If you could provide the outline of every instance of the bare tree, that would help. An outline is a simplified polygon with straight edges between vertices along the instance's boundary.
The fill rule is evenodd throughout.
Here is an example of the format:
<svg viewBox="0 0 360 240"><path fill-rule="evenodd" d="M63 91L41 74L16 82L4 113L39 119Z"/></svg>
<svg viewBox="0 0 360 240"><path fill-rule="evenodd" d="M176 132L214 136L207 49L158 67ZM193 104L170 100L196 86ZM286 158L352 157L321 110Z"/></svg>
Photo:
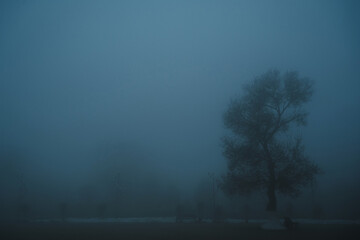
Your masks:
<svg viewBox="0 0 360 240"><path fill-rule="evenodd" d="M276 191L293 196L299 195L301 187L308 185L319 171L318 166L309 160L304 153L304 148L300 137L290 141L287 135L290 125L306 125L307 114L302 106L309 101L313 92L312 82L305 78L300 78L296 72L288 72L282 75L277 70L271 70L262 75L244 87L244 95L232 101L224 115L225 126L234 134L223 138L224 155L228 161L228 172L223 178L221 185L224 191L230 194L240 193L241 194L263 189L267 192L268 202L266 210L277 211Z"/></svg>

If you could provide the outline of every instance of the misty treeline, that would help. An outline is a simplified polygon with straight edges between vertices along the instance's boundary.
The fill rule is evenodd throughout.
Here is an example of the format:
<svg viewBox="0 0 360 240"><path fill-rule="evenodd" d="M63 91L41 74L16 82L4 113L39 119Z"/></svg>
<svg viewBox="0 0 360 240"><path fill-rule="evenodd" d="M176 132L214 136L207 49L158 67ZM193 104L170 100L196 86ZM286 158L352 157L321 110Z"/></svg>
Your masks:
<svg viewBox="0 0 360 240"><path fill-rule="evenodd" d="M179 189L169 181L164 182L160 172L154 173L151 166L147 166L146 158L140 151L127 144L112 146L98 146L92 154L94 159L89 160L89 166L84 166L88 173L77 179L62 173L62 180L40 175L34 175L34 166L29 166L25 156L18 155L16 150L2 149L1 162L1 210L5 215L14 217L15 211L18 218L27 218L28 214L38 217L64 218L71 217L117 217L161 216L174 215L177 202L180 197ZM74 182L67 182L67 177L71 178Z"/></svg>
<svg viewBox="0 0 360 240"><path fill-rule="evenodd" d="M182 186L171 175L172 173L153 165L154 161L148 161L152 156L138 146L119 141L111 144L94 146L90 152L85 174L69 178L65 170L60 176L41 175L37 165L29 162L35 158L15 146L3 146L0 150L0 204L1 219L14 219L27 221L33 219L58 219L65 220L72 217L89 218L130 217L171 217L178 215L201 215L202 218L240 218L245 219L262 217L266 206L267 210L277 210L285 216L322 218L329 217L338 217L355 218L359 214L351 209L352 204L335 210L330 206L335 200L338 204L352 192L345 190L341 192L337 189L325 195L318 191L315 175L319 173L319 167L306 154L300 138L290 139L286 135L290 130L292 125L305 125L307 114L302 105L309 101L312 94L312 83L306 79L299 78L295 71L282 75L277 71L270 71L252 81L244 87L245 92L239 99L231 101L227 110L224 105L224 122L226 127L232 130L235 135L223 139L225 158L218 161L228 161L228 172L209 173L200 177L201 181L194 182L192 186ZM181 178L188 178L185 173Z"/></svg>
<svg viewBox="0 0 360 240"><path fill-rule="evenodd" d="M28 156L15 148L1 148L1 178L0 185L1 217L3 221L9 219L24 221L35 219L48 219L46 218L65 220L69 218L98 218L121 217L174 217L180 207L187 213L197 212L200 205L205 217L211 217L214 200L213 196L212 181L208 176L204 176L204 181L198 183L192 191L185 189L169 176L169 173L158 170L148 161L149 156L137 146L126 143L95 146L88 166L83 167L87 169L87 173L77 179L72 176L61 174L61 179L54 179L54 177L39 174L40 167L33 164L29 165Z"/></svg>

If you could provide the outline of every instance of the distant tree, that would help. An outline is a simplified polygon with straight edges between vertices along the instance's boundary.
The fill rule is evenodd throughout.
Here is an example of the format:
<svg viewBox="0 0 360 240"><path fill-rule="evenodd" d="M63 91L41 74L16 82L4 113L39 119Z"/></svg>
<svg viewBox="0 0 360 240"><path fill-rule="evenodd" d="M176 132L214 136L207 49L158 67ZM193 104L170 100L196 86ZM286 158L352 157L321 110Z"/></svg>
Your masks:
<svg viewBox="0 0 360 240"><path fill-rule="evenodd" d="M313 206L312 212L313 216L313 218L317 219L321 219L324 215L323 209L321 204L319 203L315 203Z"/></svg>
<svg viewBox="0 0 360 240"><path fill-rule="evenodd" d="M28 180L27 182L26 160L25 156L21 150L16 147L5 145L0 145L0 201L2 204L0 211L0 219L6 218L6 214L11 214L11 209L17 212L20 221L28 221L28 214L30 209L28 201ZM12 204L16 204L16 208L11 208Z"/></svg>
<svg viewBox="0 0 360 240"><path fill-rule="evenodd" d="M29 208L30 209L28 202L27 204L27 196L28 190L26 182L23 174L19 174L17 178L18 182L18 210L22 221L27 221L28 219Z"/></svg>
<svg viewBox="0 0 360 240"><path fill-rule="evenodd" d="M290 141L287 135L290 125L305 125L307 114L303 109L303 105L309 101L313 92L312 82L305 78L300 78L296 72L288 72L281 75L277 70L270 70L244 87L244 95L232 101L224 115L224 124L234 134L223 138L223 153L228 161L228 172L223 177L221 184L223 190L230 194L240 194L249 193L256 190L266 190L268 201L266 209L270 211L276 211L277 207L276 192L294 196L299 194L301 187L308 185L319 171L318 166L309 160L304 153L304 148L300 137Z"/></svg>
<svg viewBox="0 0 360 240"><path fill-rule="evenodd" d="M217 185L218 180L215 175L215 173L210 173L208 174L211 180L211 196L212 200L213 216L213 220L214 222L217 221L217 209L219 205L217 203L217 199L216 201L218 189L218 183Z"/></svg>
<svg viewBox="0 0 360 240"><path fill-rule="evenodd" d="M68 207L67 203L65 202L61 202L63 203L60 203L58 207L59 209L60 215L63 222L65 222L67 217Z"/></svg>
<svg viewBox="0 0 360 240"><path fill-rule="evenodd" d="M97 217L100 218L104 218L105 216L105 214L107 210L107 203L99 203L97 206Z"/></svg>
<svg viewBox="0 0 360 240"><path fill-rule="evenodd" d="M294 208L292 203L290 202L288 202L286 207L285 212L286 216L292 218L293 216L293 208Z"/></svg>

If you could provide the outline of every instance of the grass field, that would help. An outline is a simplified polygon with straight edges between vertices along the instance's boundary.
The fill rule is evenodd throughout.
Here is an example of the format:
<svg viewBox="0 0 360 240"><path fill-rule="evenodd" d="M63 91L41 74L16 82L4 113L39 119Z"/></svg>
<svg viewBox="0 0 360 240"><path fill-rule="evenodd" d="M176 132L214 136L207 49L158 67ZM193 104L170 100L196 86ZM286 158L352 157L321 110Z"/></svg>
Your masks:
<svg viewBox="0 0 360 240"><path fill-rule="evenodd" d="M177 224L173 223L29 223L25 224L2 224L0 228L0 239L4 240L17 239L45 239L49 240L56 239L150 239L208 239L245 239L275 239L279 240L284 239L303 239L307 240L316 239L322 239L326 240L333 239L359 239L360 235L360 225L338 224L305 224L299 225L297 229L290 231L262 230L259 224L231 223L220 223L216 224L206 223L181 223Z"/></svg>

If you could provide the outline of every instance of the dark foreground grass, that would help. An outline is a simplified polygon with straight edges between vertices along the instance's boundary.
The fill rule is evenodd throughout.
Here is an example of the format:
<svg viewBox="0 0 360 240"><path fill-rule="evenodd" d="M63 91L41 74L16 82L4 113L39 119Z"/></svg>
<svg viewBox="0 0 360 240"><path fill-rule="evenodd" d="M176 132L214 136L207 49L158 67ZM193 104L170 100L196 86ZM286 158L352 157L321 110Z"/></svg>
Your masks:
<svg viewBox="0 0 360 240"><path fill-rule="evenodd" d="M212 239L235 239L239 240L256 239L274 239L278 240L287 239L303 239L308 240L315 239L319 240L323 239L327 240L332 239L360 239L360 225L346 225L328 224L324 225L310 224L299 225L297 229L290 231L278 231L262 230L259 224L240 224L220 223L216 224L204 223L184 223L180 224L170 223L60 223L29 223L25 224L2 224L0 227L0 239L4 240L19 239L45 239L49 240L56 239L85 239L89 240L96 239L183 239L191 240Z"/></svg>

